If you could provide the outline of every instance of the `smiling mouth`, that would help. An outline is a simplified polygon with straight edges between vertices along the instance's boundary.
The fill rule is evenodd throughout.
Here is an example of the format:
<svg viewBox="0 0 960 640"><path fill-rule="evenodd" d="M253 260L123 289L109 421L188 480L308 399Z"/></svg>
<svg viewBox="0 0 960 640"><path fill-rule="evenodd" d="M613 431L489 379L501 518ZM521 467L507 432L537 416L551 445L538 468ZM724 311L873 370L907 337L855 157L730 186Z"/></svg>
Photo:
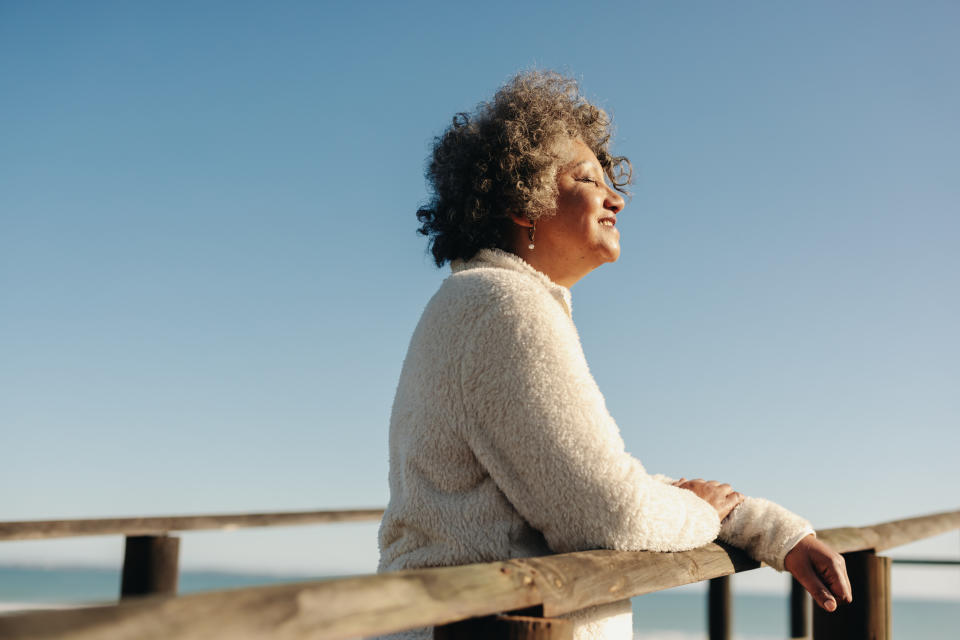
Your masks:
<svg viewBox="0 0 960 640"><path fill-rule="evenodd" d="M603 226L613 227L614 226L616 222L615 218L604 218L599 221L599 223Z"/></svg>

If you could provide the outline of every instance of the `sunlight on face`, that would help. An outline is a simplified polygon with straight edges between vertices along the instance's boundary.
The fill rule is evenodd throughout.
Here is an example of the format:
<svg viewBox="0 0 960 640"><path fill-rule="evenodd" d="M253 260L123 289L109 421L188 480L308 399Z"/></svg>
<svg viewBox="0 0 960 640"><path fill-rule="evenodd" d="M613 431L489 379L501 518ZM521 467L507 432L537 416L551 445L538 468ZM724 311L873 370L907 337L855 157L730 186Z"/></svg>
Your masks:
<svg viewBox="0 0 960 640"><path fill-rule="evenodd" d="M571 143L569 162L557 172L558 195L555 212L536 221L536 247L537 259L555 282L569 286L600 265L617 260L620 254L620 234L616 226L617 215L625 205L622 196L607 184L605 174L595 154L582 141L576 140Z"/></svg>

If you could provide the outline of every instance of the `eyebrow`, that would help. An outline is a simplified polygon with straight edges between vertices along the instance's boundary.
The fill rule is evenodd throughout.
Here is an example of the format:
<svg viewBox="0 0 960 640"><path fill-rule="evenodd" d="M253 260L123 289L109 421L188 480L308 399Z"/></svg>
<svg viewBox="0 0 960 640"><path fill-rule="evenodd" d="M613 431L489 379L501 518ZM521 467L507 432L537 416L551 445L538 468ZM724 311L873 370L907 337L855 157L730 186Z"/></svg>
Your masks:
<svg viewBox="0 0 960 640"><path fill-rule="evenodd" d="M599 168L602 174L604 169L597 164L592 161L588 160L582 160L569 167L568 171L573 171L582 165L586 165L592 168Z"/></svg>

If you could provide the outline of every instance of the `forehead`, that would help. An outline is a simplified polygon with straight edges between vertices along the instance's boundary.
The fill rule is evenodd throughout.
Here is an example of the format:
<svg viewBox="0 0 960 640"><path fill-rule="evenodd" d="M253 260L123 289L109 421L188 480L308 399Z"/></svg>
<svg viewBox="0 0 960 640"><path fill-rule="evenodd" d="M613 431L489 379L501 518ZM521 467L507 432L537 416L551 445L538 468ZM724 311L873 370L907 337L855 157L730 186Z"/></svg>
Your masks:
<svg viewBox="0 0 960 640"><path fill-rule="evenodd" d="M580 140L576 139L571 141L567 149L565 161L560 168L560 171L567 172L582 168L596 169L602 172L602 168L596 156L590 148Z"/></svg>

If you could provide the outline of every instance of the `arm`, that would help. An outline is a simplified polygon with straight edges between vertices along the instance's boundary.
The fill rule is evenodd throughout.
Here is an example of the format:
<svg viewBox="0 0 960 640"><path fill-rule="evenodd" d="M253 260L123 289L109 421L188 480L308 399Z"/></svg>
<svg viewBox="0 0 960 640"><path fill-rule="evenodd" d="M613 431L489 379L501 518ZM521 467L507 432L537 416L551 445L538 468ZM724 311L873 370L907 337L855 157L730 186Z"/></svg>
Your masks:
<svg viewBox="0 0 960 640"><path fill-rule="evenodd" d="M626 453L618 430L589 371L573 324L558 304L544 292L528 291L491 301L486 312L474 320L461 365L461 385L466 416L461 434L511 505L533 526L542 532L552 550L561 552L593 548L670 551L696 548L716 538L720 521L714 508L690 492L661 483L647 474L640 462Z"/></svg>
<svg viewBox="0 0 960 640"><path fill-rule="evenodd" d="M741 497L742 502L722 522L720 539L745 549L754 558L763 561L777 569L789 571L823 609L833 612L837 607L836 597L851 603L852 592L843 557L818 539L809 523L779 506L762 499ZM660 481L698 491L702 489L703 481L673 481L665 476L657 475Z"/></svg>
<svg viewBox="0 0 960 640"><path fill-rule="evenodd" d="M843 557L821 541L817 540L814 531L809 522L778 505L761 498L747 498L724 522L719 536L721 540L744 549L753 557L766 563L779 571L788 570L824 610L833 612L837 607L836 597L851 603L852 592Z"/></svg>
<svg viewBox="0 0 960 640"><path fill-rule="evenodd" d="M784 560L786 556L800 540L815 532L808 521L780 506L763 498L741 497L741 500L722 521L721 529L718 537L722 541L744 550L754 559L765 563L779 571L784 571ZM700 480L687 481L683 478L676 480L658 473L655 478L662 483L678 486L697 492L702 490L701 485L710 484Z"/></svg>
<svg viewBox="0 0 960 640"><path fill-rule="evenodd" d="M778 571L784 571L784 560L788 552L802 539L815 532L807 520L768 500L761 498L748 497L728 517L724 522L718 539L745 550L752 557L769 565Z"/></svg>

